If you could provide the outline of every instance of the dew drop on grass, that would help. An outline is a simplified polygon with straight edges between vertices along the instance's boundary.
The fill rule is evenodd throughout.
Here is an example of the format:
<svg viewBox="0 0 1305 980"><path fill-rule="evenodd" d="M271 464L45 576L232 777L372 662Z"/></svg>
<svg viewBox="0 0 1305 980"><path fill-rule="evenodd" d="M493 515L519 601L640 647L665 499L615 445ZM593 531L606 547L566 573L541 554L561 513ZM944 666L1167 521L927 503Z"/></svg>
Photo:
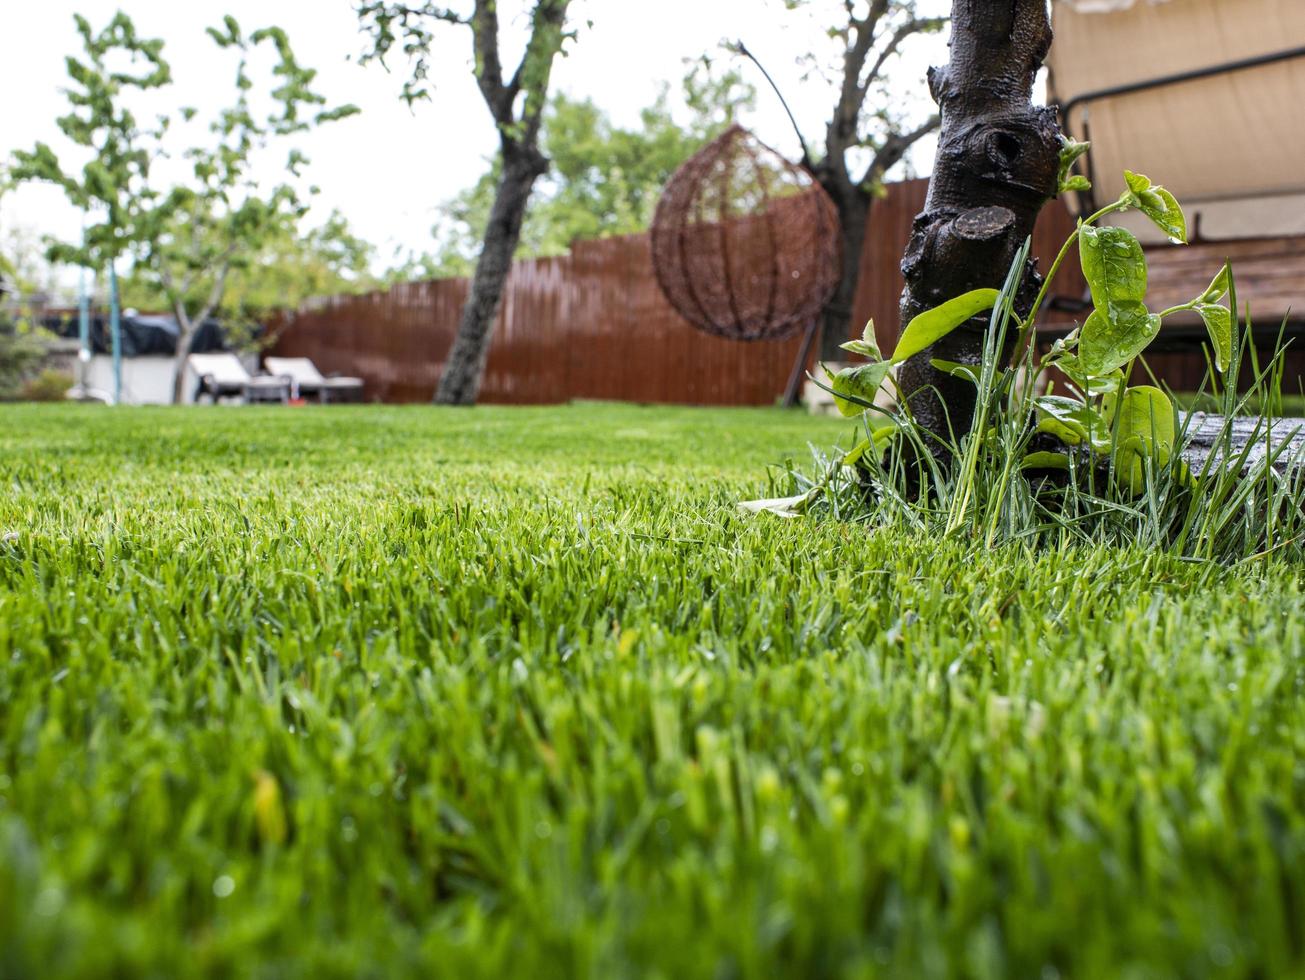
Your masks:
<svg viewBox="0 0 1305 980"><path fill-rule="evenodd" d="M214 895L219 898L225 898L230 896L235 890L235 883L233 878L227 875L221 875L213 883L212 890Z"/></svg>

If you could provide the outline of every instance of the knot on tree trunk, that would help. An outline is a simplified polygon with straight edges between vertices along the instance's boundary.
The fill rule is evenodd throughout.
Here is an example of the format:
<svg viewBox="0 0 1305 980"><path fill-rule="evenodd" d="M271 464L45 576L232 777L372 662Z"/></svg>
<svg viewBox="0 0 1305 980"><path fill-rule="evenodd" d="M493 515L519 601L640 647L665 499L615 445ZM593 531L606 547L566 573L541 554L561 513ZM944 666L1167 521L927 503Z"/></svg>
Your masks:
<svg viewBox="0 0 1305 980"><path fill-rule="evenodd" d="M1052 34L1045 0L954 0L950 65L930 71L928 84L944 115L938 154L924 211L916 219L902 266L906 284L901 307L901 325L936 305L976 288L1000 288L1021 245L1032 233L1040 209L1057 192L1060 140L1055 111L1031 104L1033 81L1050 45ZM918 421L945 439L964 433L971 426L974 408L974 386L931 367L931 359L971 363L980 361L989 317L985 314L903 364L899 380ZM1027 264L1016 301L1017 312L1028 312L1040 283L1034 262Z"/></svg>

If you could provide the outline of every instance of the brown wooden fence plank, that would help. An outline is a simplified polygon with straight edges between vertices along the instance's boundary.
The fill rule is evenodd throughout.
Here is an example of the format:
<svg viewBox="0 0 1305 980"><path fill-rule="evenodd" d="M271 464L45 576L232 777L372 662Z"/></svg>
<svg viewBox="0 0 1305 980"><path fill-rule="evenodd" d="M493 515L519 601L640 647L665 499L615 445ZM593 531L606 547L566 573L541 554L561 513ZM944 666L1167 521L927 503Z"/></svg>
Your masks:
<svg viewBox="0 0 1305 980"><path fill-rule="evenodd" d="M707 336L679 317L662 296L653 275L649 237L645 234L578 242L567 256L517 262L512 269L490 354L482 394L484 402L555 403L578 397L673 403L758 405L773 403L782 393L802 338L744 344ZM274 349L279 356L310 356L323 371L362 376L370 399L417 403L431 399L469 288L465 278L397 285L387 292L329 299L288 317ZM927 180L891 184L872 209L850 337L873 317L881 344L890 349L896 338L898 302L903 284L899 264L915 216L924 205ZM1048 208L1035 234L1034 251L1048 263L1074 225L1064 208ZM1075 262L1057 285L1057 292L1078 296L1085 288Z"/></svg>

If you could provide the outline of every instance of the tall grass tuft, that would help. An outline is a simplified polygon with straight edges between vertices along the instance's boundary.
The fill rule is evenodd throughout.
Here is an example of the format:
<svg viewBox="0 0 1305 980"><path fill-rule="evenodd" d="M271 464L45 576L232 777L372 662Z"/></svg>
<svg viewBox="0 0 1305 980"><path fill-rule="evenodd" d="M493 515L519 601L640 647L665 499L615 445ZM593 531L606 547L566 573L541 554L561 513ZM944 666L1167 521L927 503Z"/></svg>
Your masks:
<svg viewBox="0 0 1305 980"><path fill-rule="evenodd" d="M1224 378L1238 379L1246 369L1251 384L1241 392L1235 383L1221 384L1212 364L1198 392L1183 396L1186 403L1217 407L1218 413L1176 412L1174 452L1166 459L1144 458L1141 487L1117 476L1117 456L1059 444L1038 431L1032 384L1017 385L1016 379L1042 376L1051 362L1029 343L1008 366L1008 342L1021 325L1012 304L1025 254L1020 253L993 309L981 363L964 369L964 375L978 387L973 429L940 437L913 422L907 398L893 411L869 405L859 420L862 442L886 450L855 453L815 451L811 465L785 468L775 489L806 495L805 513L844 521L973 541L989 548L1014 543L1052 549L1085 544L1138 546L1188 560L1228 565L1272 556L1305 558L1305 440L1293 421L1274 418L1282 413L1285 345L1281 341L1265 364L1253 346L1249 315ZM1181 400L1151 370L1142 357L1137 364L1175 405Z"/></svg>

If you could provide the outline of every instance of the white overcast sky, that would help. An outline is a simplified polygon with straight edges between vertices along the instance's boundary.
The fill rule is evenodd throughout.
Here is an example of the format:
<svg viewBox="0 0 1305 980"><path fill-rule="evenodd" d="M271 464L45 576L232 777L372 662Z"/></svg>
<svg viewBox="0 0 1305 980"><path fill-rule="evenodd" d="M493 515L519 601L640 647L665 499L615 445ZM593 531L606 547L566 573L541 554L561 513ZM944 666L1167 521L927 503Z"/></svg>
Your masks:
<svg viewBox="0 0 1305 980"><path fill-rule="evenodd" d="M397 249L426 249L439 204L476 180L495 146L494 133L471 77L469 31L451 26L443 34L433 72L437 85L435 99L409 110L397 97L404 65L395 62L389 75L379 65L359 66L356 59L364 44L351 0L44 0L37 4L3 0L4 51L0 59L0 159L41 139L61 148L54 119L66 110L64 56L80 49L72 14L84 13L98 29L120 8L131 16L142 36L163 37L176 81L167 103L215 110L230 102L233 70L203 31L229 12L247 32L273 23L286 29L301 63L320 70L318 88L334 103L357 103L363 113L300 139L312 162L307 177L322 189L311 214L319 222L335 207L346 215L357 232L378 245L383 262ZM554 72L554 91L592 98L620 123L633 124L665 80L678 92L686 58L719 53L721 39L740 37L759 55L780 84L810 141L819 141L832 103L831 89L818 79L802 82L797 57L813 50L829 51L824 33L833 20L786 11L781 0L580 0L572 7L582 33ZM4 200L0 224L68 238L77 235L79 216L53 187L26 186ZM923 74L928 64L945 60L945 37L918 38L896 69L896 97L922 117L930 109ZM761 138L791 157L797 157L796 139L776 100L753 69L743 66L758 89L758 111L744 120ZM502 0L505 46L521 37L527 0ZM923 173L930 168L932 147L923 145L914 162ZM811 5L837 15L842 0L817 0ZM280 154L259 177L279 181ZM933 13L950 5L945 0L924 0L921 8Z"/></svg>

